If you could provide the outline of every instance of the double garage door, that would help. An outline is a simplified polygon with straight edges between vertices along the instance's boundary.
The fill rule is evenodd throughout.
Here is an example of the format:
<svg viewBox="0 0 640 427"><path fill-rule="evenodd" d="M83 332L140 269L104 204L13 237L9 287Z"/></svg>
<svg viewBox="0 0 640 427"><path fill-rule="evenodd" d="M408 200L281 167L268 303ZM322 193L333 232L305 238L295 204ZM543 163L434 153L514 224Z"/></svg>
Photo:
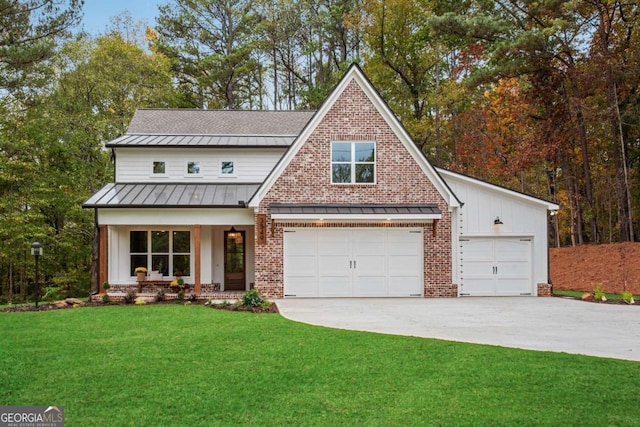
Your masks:
<svg viewBox="0 0 640 427"><path fill-rule="evenodd" d="M509 296L532 295L532 265L531 250L532 242L530 238L497 237L499 238L470 238L461 240L460 266L461 270L461 281L460 296Z"/></svg>
<svg viewBox="0 0 640 427"><path fill-rule="evenodd" d="M302 228L284 230L284 297L406 297L423 295L423 275L424 255L422 230L405 228L399 229L382 228L378 229Z"/></svg>

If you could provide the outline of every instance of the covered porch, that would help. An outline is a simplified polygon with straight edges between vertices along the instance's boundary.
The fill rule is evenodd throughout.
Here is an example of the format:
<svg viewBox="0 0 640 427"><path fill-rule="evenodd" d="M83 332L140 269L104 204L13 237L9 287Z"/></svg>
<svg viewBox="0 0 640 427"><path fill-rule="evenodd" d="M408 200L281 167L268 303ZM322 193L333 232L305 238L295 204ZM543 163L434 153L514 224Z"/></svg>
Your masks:
<svg viewBox="0 0 640 427"><path fill-rule="evenodd" d="M230 298L253 287L255 280L254 266L255 240L253 209L247 208L244 202L252 195L256 185L138 185L134 184L118 185L111 184L88 200L84 206L95 208L99 242L98 254L99 264L99 293L104 294L104 283L110 283L109 294L133 292L140 295L154 295L162 291L168 298L182 289L170 288L180 277L185 287L184 292L203 299ZM177 191L184 195L177 200L178 205L168 203ZM135 271L140 268L146 269L144 278L138 278ZM216 199L216 193L223 193Z"/></svg>

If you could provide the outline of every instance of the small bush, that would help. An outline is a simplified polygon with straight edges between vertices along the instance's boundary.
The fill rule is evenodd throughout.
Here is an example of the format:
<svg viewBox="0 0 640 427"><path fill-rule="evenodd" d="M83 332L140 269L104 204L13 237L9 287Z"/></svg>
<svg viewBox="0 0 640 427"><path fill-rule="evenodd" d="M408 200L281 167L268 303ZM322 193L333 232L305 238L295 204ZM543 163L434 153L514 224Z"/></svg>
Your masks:
<svg viewBox="0 0 640 427"><path fill-rule="evenodd" d="M110 300L110 298L108 294L104 294L102 297L102 301L104 304L108 304Z"/></svg>
<svg viewBox="0 0 640 427"><path fill-rule="evenodd" d="M259 293L256 289L252 289L242 294L242 301L244 306L251 307L257 307L261 306L264 302L263 298L262 298Z"/></svg>
<svg viewBox="0 0 640 427"><path fill-rule="evenodd" d="M197 294L196 296L195 292L192 292L190 293L188 298L190 302L196 302L197 300Z"/></svg>
<svg viewBox="0 0 640 427"><path fill-rule="evenodd" d="M177 300L180 304L181 303L184 301L185 295L184 290L183 292L182 290L177 293Z"/></svg>
<svg viewBox="0 0 640 427"><path fill-rule="evenodd" d="M52 301L60 300L64 298L64 290L59 287L45 287L44 290L44 294L42 298L43 301L54 302Z"/></svg>
<svg viewBox="0 0 640 427"><path fill-rule="evenodd" d="M593 294L596 301L601 301L606 300L604 288L604 286L600 283L595 286Z"/></svg>
<svg viewBox="0 0 640 427"><path fill-rule="evenodd" d="M132 304L135 300L137 295L135 290L128 290L126 294L125 295L123 300L125 304Z"/></svg>
<svg viewBox="0 0 640 427"><path fill-rule="evenodd" d="M110 289L110 285L109 283L105 281L102 286L104 287L102 288L106 291L108 291L109 287Z"/></svg>
<svg viewBox="0 0 640 427"><path fill-rule="evenodd" d="M626 290L621 293L622 298L626 303L631 304L634 302L634 298L632 293L630 291L626 291Z"/></svg>

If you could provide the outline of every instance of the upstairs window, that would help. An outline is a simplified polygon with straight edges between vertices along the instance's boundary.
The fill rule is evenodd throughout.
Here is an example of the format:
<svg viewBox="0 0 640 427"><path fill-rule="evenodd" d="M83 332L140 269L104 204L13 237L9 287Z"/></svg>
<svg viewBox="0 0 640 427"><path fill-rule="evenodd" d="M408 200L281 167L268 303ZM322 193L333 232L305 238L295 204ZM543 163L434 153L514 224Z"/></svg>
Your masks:
<svg viewBox="0 0 640 427"><path fill-rule="evenodd" d="M187 164L187 174L190 175L200 175L201 170L200 166L200 162L193 161L189 161Z"/></svg>
<svg viewBox="0 0 640 427"><path fill-rule="evenodd" d="M375 142L332 142L331 147L331 163L332 183L348 184L371 183L375 182Z"/></svg>
<svg viewBox="0 0 640 427"><path fill-rule="evenodd" d="M235 173L234 162L232 161L222 161L221 164L221 174L224 175L234 175Z"/></svg>
<svg viewBox="0 0 640 427"><path fill-rule="evenodd" d="M166 173L166 166L164 161L153 161L152 168L152 173L155 175L165 175Z"/></svg>

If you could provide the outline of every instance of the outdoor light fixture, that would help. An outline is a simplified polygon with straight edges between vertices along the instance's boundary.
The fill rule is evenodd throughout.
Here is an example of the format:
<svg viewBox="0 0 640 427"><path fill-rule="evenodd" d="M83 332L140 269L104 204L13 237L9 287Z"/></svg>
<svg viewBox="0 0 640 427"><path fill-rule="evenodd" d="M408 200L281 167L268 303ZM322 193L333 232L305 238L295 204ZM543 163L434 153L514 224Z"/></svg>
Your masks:
<svg viewBox="0 0 640 427"><path fill-rule="evenodd" d="M502 225L503 223L500 219L498 215L494 221L494 225Z"/></svg>
<svg viewBox="0 0 640 427"><path fill-rule="evenodd" d="M34 292L35 306L38 307L39 293L39 257L43 254L42 246L39 242L35 241L31 246L31 253L35 258L35 290Z"/></svg>

